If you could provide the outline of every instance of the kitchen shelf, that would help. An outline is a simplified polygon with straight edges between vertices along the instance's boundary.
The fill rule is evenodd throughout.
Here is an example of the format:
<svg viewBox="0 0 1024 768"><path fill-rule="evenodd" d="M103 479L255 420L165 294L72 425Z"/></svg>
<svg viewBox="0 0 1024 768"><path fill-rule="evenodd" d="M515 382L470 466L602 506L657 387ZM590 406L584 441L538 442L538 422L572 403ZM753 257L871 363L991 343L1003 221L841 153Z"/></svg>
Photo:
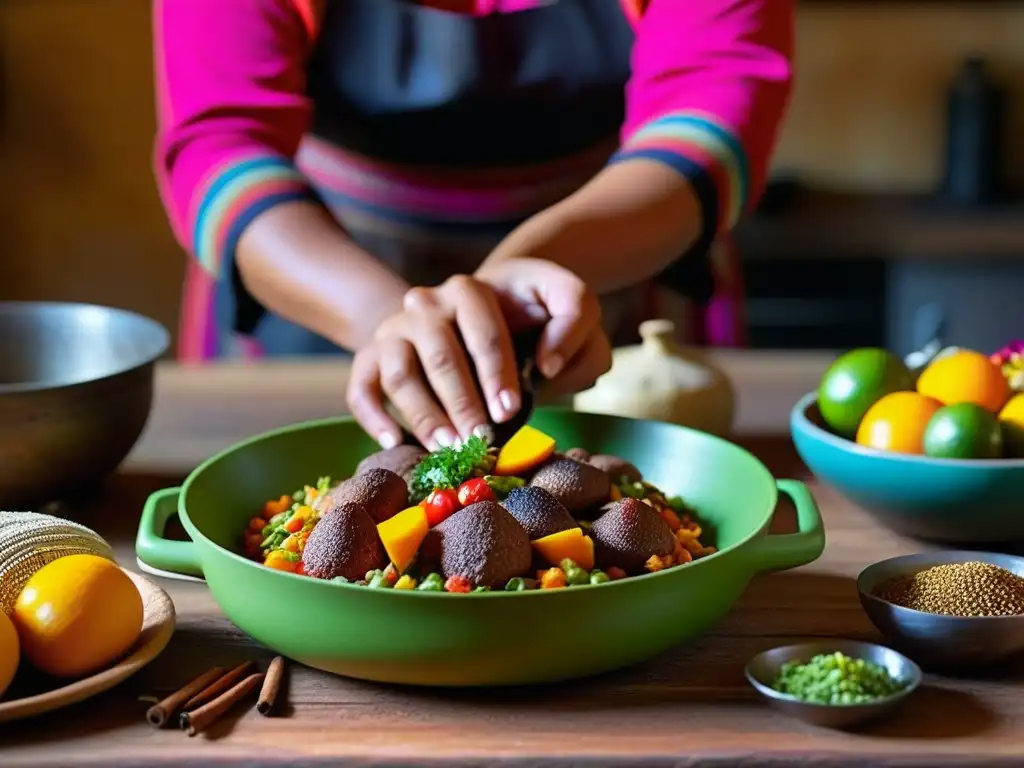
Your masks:
<svg viewBox="0 0 1024 768"><path fill-rule="evenodd" d="M736 243L744 259L809 258L838 258L902 260L960 260L965 259L1024 260L1024 199L972 209L955 207L933 197L921 196L855 194L800 190L793 193L792 198L771 212L760 212L742 222L735 232Z"/></svg>

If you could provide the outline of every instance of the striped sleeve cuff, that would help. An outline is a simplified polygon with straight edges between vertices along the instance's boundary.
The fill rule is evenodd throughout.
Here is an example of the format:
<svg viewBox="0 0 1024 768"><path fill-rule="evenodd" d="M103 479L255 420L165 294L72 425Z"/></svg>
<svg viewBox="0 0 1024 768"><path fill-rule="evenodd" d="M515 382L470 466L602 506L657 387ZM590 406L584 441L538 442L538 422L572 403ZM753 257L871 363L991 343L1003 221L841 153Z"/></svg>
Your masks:
<svg viewBox="0 0 1024 768"><path fill-rule="evenodd" d="M194 216L193 251L202 268L217 278L223 274L225 265L230 263L239 239L246 227L261 213L283 202L315 198L313 191L304 178L289 160L277 155L262 155L234 161L217 169L196 198L198 202Z"/></svg>
<svg viewBox="0 0 1024 768"><path fill-rule="evenodd" d="M707 115L694 112L677 112L663 115L645 124L631 136L615 156L612 163L637 158L655 160L669 166L687 178L702 204L705 225L711 234L730 229L736 224L745 206L749 189L749 175L746 154L740 142L733 134Z"/></svg>

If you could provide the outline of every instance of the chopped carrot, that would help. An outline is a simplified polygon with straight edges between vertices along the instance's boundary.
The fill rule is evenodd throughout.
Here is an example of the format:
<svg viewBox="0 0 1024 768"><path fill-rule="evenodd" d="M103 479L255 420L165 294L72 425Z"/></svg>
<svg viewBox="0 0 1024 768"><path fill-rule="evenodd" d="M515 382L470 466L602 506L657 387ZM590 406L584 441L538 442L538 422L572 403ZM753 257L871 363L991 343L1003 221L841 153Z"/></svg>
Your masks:
<svg viewBox="0 0 1024 768"><path fill-rule="evenodd" d="M682 547L678 547L676 555L676 560L678 564L684 564L693 561L693 556L690 551Z"/></svg>
<svg viewBox="0 0 1024 768"><path fill-rule="evenodd" d="M290 507L293 502L292 497L287 495L282 495L278 500L266 502L263 509L263 517L268 519L284 511Z"/></svg>
<svg viewBox="0 0 1024 768"><path fill-rule="evenodd" d="M681 527L681 522L678 516L671 507L664 507L659 510L662 517L673 531L678 531Z"/></svg>
<svg viewBox="0 0 1024 768"><path fill-rule="evenodd" d="M649 572L657 572L662 570L667 567L665 559L657 555L653 555L645 562L645 569Z"/></svg>
<svg viewBox="0 0 1024 768"><path fill-rule="evenodd" d="M565 572L560 568L551 568L543 572L539 580L541 589L552 589L567 587L567 580Z"/></svg>
<svg viewBox="0 0 1024 768"><path fill-rule="evenodd" d="M293 573L297 571L300 561L295 555L279 550L272 550L267 556L264 561L264 565L273 569Z"/></svg>
<svg viewBox="0 0 1024 768"><path fill-rule="evenodd" d="M444 585L445 592L454 593L468 593L472 591L472 585L468 578L464 576L453 575L447 579Z"/></svg>
<svg viewBox="0 0 1024 768"><path fill-rule="evenodd" d="M298 575L305 575L305 569L303 561L299 561L296 568L295 573Z"/></svg>
<svg viewBox="0 0 1024 768"><path fill-rule="evenodd" d="M700 556L704 548L702 544L696 539L686 539L681 542L683 547L695 556Z"/></svg>
<svg viewBox="0 0 1024 768"><path fill-rule="evenodd" d="M297 533L301 530L304 524L304 519L297 514L295 514L284 523L283 527L287 532L292 534Z"/></svg>
<svg viewBox="0 0 1024 768"><path fill-rule="evenodd" d="M285 539L281 548L288 552L297 553L299 549L299 537L292 535Z"/></svg>
<svg viewBox="0 0 1024 768"><path fill-rule="evenodd" d="M249 531L256 533L260 533L266 525L266 520L261 517L253 517L249 522L248 527Z"/></svg>
<svg viewBox="0 0 1024 768"><path fill-rule="evenodd" d="M609 568L604 572L609 576L610 580L616 580L624 578L627 576L626 572L622 569L614 566Z"/></svg>

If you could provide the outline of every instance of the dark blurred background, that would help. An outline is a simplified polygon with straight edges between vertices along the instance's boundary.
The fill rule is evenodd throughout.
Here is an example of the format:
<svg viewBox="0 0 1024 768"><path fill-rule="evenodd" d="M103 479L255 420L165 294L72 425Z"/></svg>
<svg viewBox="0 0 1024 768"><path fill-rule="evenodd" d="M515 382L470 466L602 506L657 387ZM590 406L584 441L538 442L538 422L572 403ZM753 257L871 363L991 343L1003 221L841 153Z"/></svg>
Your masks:
<svg viewBox="0 0 1024 768"><path fill-rule="evenodd" d="M758 215L741 226L734 239L745 261L752 347L832 349L881 343L903 353L925 342L937 322L945 327L945 342L994 349L1024 324L1024 205L1017 196L1024 182L1024 2L837 2L805 0L799 11L796 93L775 162L775 179ZM3 121L0 298L81 300L131 308L175 327L184 257L169 233L150 172L153 107L149 0L6 0L0 4ZM967 66L969 57L983 57L982 66Z"/></svg>

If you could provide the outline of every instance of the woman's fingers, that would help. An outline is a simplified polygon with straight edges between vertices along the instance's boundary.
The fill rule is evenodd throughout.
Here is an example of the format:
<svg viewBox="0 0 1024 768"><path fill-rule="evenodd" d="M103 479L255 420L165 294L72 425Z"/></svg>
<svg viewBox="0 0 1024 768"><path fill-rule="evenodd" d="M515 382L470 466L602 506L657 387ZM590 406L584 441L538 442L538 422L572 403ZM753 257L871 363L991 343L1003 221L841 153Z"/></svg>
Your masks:
<svg viewBox="0 0 1024 768"><path fill-rule="evenodd" d="M410 317L409 337L414 345L427 381L459 438L464 439L486 427L488 420L466 353L452 324L440 314L425 312Z"/></svg>
<svg viewBox="0 0 1024 768"><path fill-rule="evenodd" d="M505 422L518 411L521 397L517 364L511 336L495 293L489 286L465 276L458 276L447 281L439 291L444 300L444 305L453 311L462 340L471 359L492 420L497 423Z"/></svg>
<svg viewBox="0 0 1024 768"><path fill-rule="evenodd" d="M548 380L557 377L565 368L567 362L578 356L596 328L601 327L601 313L599 301L584 282L568 271L562 270L562 274L543 289L545 304L551 318L544 328L538 347L538 366Z"/></svg>
<svg viewBox="0 0 1024 768"><path fill-rule="evenodd" d="M600 323L591 333L575 357L563 368L563 372L545 385L544 390L545 395L558 396L575 393L590 388L598 378L610 369L612 362L611 344Z"/></svg>
<svg viewBox="0 0 1024 768"><path fill-rule="evenodd" d="M355 355L346 394L346 398L351 414L365 431L376 439L383 449L394 447L401 442L401 428L386 411L380 377L380 369L375 349L371 348Z"/></svg>
<svg viewBox="0 0 1024 768"><path fill-rule="evenodd" d="M458 437L443 409L438 403L425 380L416 348L410 341L400 337L387 339L378 343L381 386L388 399L420 443L430 450L454 444Z"/></svg>

